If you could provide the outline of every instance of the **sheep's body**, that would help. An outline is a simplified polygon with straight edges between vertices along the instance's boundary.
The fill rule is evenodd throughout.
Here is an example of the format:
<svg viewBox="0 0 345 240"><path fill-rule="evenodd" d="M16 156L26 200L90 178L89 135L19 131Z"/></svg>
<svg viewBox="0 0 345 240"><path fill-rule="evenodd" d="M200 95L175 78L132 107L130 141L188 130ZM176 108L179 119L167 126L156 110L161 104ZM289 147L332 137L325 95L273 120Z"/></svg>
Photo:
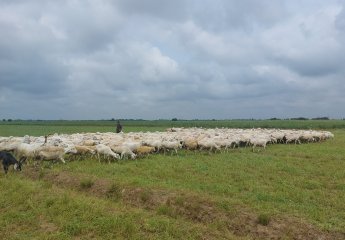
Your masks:
<svg viewBox="0 0 345 240"><path fill-rule="evenodd" d="M200 150L207 149L210 151L215 150L213 151L220 150L220 148L213 139L208 138L204 138L204 139L198 141L198 145L200 146Z"/></svg>
<svg viewBox="0 0 345 240"><path fill-rule="evenodd" d="M45 160L49 161L58 160L62 162L63 163L65 163L64 156L66 154L73 153L71 154L75 154L78 152L77 151L74 146L75 145L67 145L67 143L65 147L61 147L48 145L44 145L40 147L37 151L37 158L41 160Z"/></svg>
<svg viewBox="0 0 345 240"><path fill-rule="evenodd" d="M141 156L143 155L147 155L151 153L155 152L155 148L150 146L140 146L140 147L135 150L135 152L138 153L136 154Z"/></svg>
<svg viewBox="0 0 345 240"><path fill-rule="evenodd" d="M262 148L266 149L266 144L267 144L269 140L266 138L254 138L256 139L251 139L250 143L252 144L252 151L254 151L255 147L264 147Z"/></svg>
<svg viewBox="0 0 345 240"><path fill-rule="evenodd" d="M120 159L123 159L123 157L129 156L132 158L130 159L135 159L136 155L127 145L122 145L118 146L110 146L111 150L116 153L120 154Z"/></svg>
<svg viewBox="0 0 345 240"><path fill-rule="evenodd" d="M188 138L183 141L183 146L188 150L194 150L198 149L198 141L196 139L192 138Z"/></svg>
<svg viewBox="0 0 345 240"><path fill-rule="evenodd" d="M313 134L310 132L306 132L302 133L302 134L299 139L301 142L308 142L306 143L314 142L315 140Z"/></svg>
<svg viewBox="0 0 345 240"><path fill-rule="evenodd" d="M141 142L131 141L125 141L127 142L123 142L122 145L126 147L132 151L134 151L143 144L139 143Z"/></svg>
<svg viewBox="0 0 345 240"><path fill-rule="evenodd" d="M4 141L0 143L0 151L14 151L17 147L18 145L22 143L22 140L16 138L14 139L10 138L10 139Z"/></svg>
<svg viewBox="0 0 345 240"><path fill-rule="evenodd" d="M162 147L164 151L164 153L168 150L174 150L177 155L177 150L181 148L182 148L182 143L180 141L176 141L176 140L174 141L163 141L162 143Z"/></svg>
<svg viewBox="0 0 345 240"><path fill-rule="evenodd" d="M143 142L148 146L154 147L157 152L159 152L162 147L162 140L154 139L149 139Z"/></svg>
<svg viewBox="0 0 345 240"><path fill-rule="evenodd" d="M100 144L96 145L96 150L99 161L100 161L100 155L103 155L108 158L108 162L110 163L110 158L120 159L120 156L112 151L110 147L103 144Z"/></svg>
<svg viewBox="0 0 345 240"><path fill-rule="evenodd" d="M95 147L91 146L76 145L75 147L77 151L76 154L77 155L82 155L91 154L91 155L95 154L96 150L95 151Z"/></svg>
<svg viewBox="0 0 345 240"><path fill-rule="evenodd" d="M42 145L37 143L31 144L26 143L22 143L18 145L15 151L16 151L16 155L20 157L24 156L28 158L32 158L33 159L37 157L38 153L42 146Z"/></svg>
<svg viewBox="0 0 345 240"><path fill-rule="evenodd" d="M292 133L290 134L289 134L285 136L286 140L286 144L289 143L294 142L296 145L297 143L301 144L300 139L299 141L300 136L298 134Z"/></svg>
<svg viewBox="0 0 345 240"><path fill-rule="evenodd" d="M51 146L45 146L38 150L38 151L37 155L40 160L58 160L62 162L63 163L65 163L65 161L63 157L65 153L65 149L61 147Z"/></svg>
<svg viewBox="0 0 345 240"><path fill-rule="evenodd" d="M93 140L84 140L81 144L81 145L88 146L92 146L96 145L96 142Z"/></svg>

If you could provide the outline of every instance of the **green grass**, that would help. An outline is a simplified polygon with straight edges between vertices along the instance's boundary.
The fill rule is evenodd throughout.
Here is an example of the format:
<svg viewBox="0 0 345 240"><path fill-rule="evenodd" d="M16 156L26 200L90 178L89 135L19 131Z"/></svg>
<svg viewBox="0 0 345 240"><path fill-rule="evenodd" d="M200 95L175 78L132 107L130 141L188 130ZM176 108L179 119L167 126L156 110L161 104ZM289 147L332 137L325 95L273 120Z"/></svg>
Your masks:
<svg viewBox="0 0 345 240"><path fill-rule="evenodd" d="M324 125L317 128L325 129L333 124L339 124L339 129L329 129L335 134L335 138L325 142L299 145L291 144L269 145L266 150L253 153L250 148L234 149L228 152L216 153L180 151L177 155L153 155L134 161L130 160L101 164L95 159L87 159L54 165L52 169L42 169L37 173L38 179L27 178L24 173L29 168L25 165L21 174L11 171L6 177L1 171L0 178L0 235L4 239L91 239L199 239L203 237L210 239L251 239L251 232L239 234L228 224L236 224L235 218L243 212L252 214L254 223L268 228L279 219L300 219L314 226L320 231L340 232L345 233L345 131L340 122L324 121ZM20 124L0 125L1 135L5 136L1 130L7 127L9 135L21 135L25 134L40 135L45 131L60 128L64 132L80 129L80 132L94 131L98 128L113 129L112 122L94 122L90 123L85 121L79 126L69 121L65 126L60 122L53 122L40 125L35 122L30 125ZM48 181L46 175L63 173L76 178L75 183L66 180L66 185L57 183L55 179ZM166 125L152 126L150 121L149 126L124 124L125 129L141 130L164 129L172 126ZM209 209L210 205L219 220L207 221L207 217L198 221L198 213ZM137 196L128 200L125 189L139 190ZM165 194L172 196L169 201L155 203L154 199ZM101 192L94 192L100 186L99 181L108 183ZM297 126L292 124L293 128L305 128L305 124ZM223 216L229 216L230 222L224 221ZM314 121L301 121L307 124L314 124ZM213 125L213 120L205 123Z"/></svg>
<svg viewBox="0 0 345 240"><path fill-rule="evenodd" d="M86 160L82 162L72 162L68 164L56 166L55 171L67 171L73 173L82 173L99 178L104 178L130 186L159 189L166 189L170 191L192 192L202 196L211 196L217 202L225 201L231 204L242 204L258 211L263 211L273 215L286 214L301 217L325 229L340 230L345 229L345 170L345 130L332 131L336 134L336 139L321 143L294 145L270 145L267 150L252 154L251 149L239 149L231 150L227 153L211 155L207 153L193 153L185 151L181 151L178 156L172 156L154 155L141 160L122 162L110 165L100 164L94 160Z"/></svg>
<svg viewBox="0 0 345 240"><path fill-rule="evenodd" d="M75 192L54 187L43 182L31 181L15 175L11 175L1 179L0 190L2 195L0 199L0 231L2 239L70 239L74 238L87 239L189 239L200 238L206 231L202 226L194 225L182 219L171 219L164 216L153 215L145 210L128 208L118 203L88 196Z"/></svg>
<svg viewBox="0 0 345 240"><path fill-rule="evenodd" d="M217 127L242 128L260 128L309 129L345 129L345 120L213 120L181 120L177 121L161 120L148 121L142 120L125 120L121 122L125 132L138 131L163 131L167 128L174 127L198 127L213 128ZM69 121L58 120L54 121L12 121L10 122L0 121L0 136L23 136L27 134L29 135L38 136L55 133L66 133L91 132L114 132L116 127L116 121L94 120L96 121Z"/></svg>

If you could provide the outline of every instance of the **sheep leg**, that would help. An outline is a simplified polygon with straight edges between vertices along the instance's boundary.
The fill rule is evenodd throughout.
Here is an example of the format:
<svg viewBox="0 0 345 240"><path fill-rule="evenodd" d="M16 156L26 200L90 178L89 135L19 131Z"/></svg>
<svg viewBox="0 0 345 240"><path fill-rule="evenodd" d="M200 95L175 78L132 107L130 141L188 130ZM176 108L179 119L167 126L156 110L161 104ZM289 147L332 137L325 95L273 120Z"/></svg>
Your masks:
<svg viewBox="0 0 345 240"><path fill-rule="evenodd" d="M64 157L59 157L59 160L63 163L65 164L66 163L64 159L62 158Z"/></svg>
<svg viewBox="0 0 345 240"><path fill-rule="evenodd" d="M3 166L5 173L6 175L8 171L8 166L7 165L3 165Z"/></svg>

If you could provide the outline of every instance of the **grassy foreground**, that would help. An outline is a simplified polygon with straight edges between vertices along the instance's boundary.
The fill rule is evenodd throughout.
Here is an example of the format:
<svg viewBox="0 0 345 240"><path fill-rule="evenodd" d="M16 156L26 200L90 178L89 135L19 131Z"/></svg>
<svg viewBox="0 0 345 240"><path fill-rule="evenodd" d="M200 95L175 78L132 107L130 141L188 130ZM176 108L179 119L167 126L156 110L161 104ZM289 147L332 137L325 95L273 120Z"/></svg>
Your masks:
<svg viewBox="0 0 345 240"><path fill-rule="evenodd" d="M154 155L135 161L129 160L117 162L111 164L101 163L94 159L72 160L65 165L59 164L41 169L25 166L23 172L18 173L11 171L6 177L1 171L0 178L0 236L4 239L269 239L345 239L345 129L332 130L335 135L335 139L320 143L297 145L269 145L266 151L252 152L248 149L236 149L210 155L206 152L193 152L181 151L177 155Z"/></svg>

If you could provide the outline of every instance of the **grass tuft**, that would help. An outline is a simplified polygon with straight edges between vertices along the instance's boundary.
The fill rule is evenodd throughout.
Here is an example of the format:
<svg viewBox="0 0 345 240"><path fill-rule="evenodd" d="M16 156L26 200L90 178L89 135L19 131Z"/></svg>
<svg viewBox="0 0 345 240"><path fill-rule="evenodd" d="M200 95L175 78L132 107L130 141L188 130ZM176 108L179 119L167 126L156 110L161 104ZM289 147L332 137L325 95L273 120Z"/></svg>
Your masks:
<svg viewBox="0 0 345 240"><path fill-rule="evenodd" d="M173 217L175 215L174 213L174 209L171 207L165 204L163 204L157 208L157 214Z"/></svg>
<svg viewBox="0 0 345 240"><path fill-rule="evenodd" d="M148 202L151 198L151 192L149 190L145 190L140 193L140 198L143 203L144 203Z"/></svg>
<svg viewBox="0 0 345 240"><path fill-rule="evenodd" d="M80 184L80 188L85 190L90 188L94 185L94 181L90 179L83 179L85 180L81 180Z"/></svg>
<svg viewBox="0 0 345 240"><path fill-rule="evenodd" d="M265 226L267 226L269 224L270 220L270 216L267 214L261 214L259 215L257 220L258 224Z"/></svg>
<svg viewBox="0 0 345 240"><path fill-rule="evenodd" d="M122 197L122 191L120 186L116 183L112 183L112 184L109 188L106 193L106 197L113 200L117 201L118 200Z"/></svg>

